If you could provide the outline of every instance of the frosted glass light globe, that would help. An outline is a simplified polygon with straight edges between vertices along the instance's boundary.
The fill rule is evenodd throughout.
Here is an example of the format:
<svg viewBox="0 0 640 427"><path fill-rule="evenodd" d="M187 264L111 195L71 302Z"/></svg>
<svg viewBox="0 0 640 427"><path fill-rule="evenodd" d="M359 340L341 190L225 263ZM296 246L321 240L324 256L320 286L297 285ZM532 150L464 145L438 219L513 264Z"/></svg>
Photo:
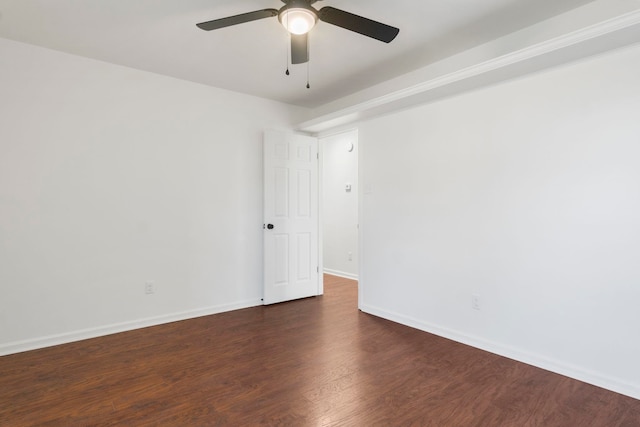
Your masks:
<svg viewBox="0 0 640 427"><path fill-rule="evenodd" d="M315 25L317 17L309 10L301 8L290 8L283 11L280 17L280 21L285 28L292 34L299 35L308 33Z"/></svg>

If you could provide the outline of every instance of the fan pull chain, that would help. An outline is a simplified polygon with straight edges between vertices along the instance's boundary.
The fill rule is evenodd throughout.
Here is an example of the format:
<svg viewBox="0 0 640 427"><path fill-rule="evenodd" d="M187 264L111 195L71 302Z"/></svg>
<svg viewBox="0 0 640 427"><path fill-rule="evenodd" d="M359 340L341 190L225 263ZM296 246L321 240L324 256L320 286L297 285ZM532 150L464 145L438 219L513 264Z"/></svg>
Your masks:
<svg viewBox="0 0 640 427"><path fill-rule="evenodd" d="M310 89L309 77L310 73L310 37L308 37L307 40L307 81L306 88L309 89Z"/></svg>
<svg viewBox="0 0 640 427"><path fill-rule="evenodd" d="M289 76L290 75L289 66L290 61L289 58L289 51L291 43L291 34L288 30L288 15L286 16L287 24L288 44L286 48L286 68L285 75Z"/></svg>
<svg viewBox="0 0 640 427"><path fill-rule="evenodd" d="M290 75L289 66L289 48L287 45L286 54L286 69L285 73L288 77Z"/></svg>

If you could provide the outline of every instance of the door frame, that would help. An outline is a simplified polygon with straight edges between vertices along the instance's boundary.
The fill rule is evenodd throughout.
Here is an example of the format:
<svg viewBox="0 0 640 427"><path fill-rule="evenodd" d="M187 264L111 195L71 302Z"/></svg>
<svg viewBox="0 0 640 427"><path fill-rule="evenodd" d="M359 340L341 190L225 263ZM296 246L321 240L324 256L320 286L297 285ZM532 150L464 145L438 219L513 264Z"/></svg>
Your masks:
<svg viewBox="0 0 640 427"><path fill-rule="evenodd" d="M363 189L362 149L359 136L359 128L356 126L348 127L319 133L299 132L288 130L269 128L264 130L274 130L292 134L297 134L315 138L318 140L318 220L318 255L317 260L318 270L318 284L317 282L318 295L324 295L324 259L323 255L324 243L323 235L324 227L324 208L323 193L324 189L322 177L324 172L324 146L321 142L321 139L346 133L355 132L358 137L358 159L357 157L358 169L357 173L358 179L358 190L356 195L358 199L358 255L357 259L358 265L358 309L360 309L362 302L363 289L362 285L363 257L363 231L361 227L363 216Z"/></svg>

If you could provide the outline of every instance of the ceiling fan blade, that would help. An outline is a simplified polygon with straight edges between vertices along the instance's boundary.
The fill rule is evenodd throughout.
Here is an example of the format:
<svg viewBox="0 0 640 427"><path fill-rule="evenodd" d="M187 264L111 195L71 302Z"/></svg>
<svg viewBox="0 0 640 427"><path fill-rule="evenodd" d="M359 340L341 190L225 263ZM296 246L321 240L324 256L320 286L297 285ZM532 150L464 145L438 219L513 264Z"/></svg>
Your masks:
<svg viewBox="0 0 640 427"><path fill-rule="evenodd" d="M319 19L323 21L343 28L378 40L389 44L399 33L399 29L379 22L375 21L338 9L331 7L323 7L319 12Z"/></svg>
<svg viewBox="0 0 640 427"><path fill-rule="evenodd" d="M305 63L309 61L308 37L308 33L300 35L291 34L291 58L292 64L300 64Z"/></svg>
<svg viewBox="0 0 640 427"><path fill-rule="evenodd" d="M226 27L261 19L276 16L278 15L278 9L264 9L260 10L223 18L205 22L196 24L200 29L209 31Z"/></svg>

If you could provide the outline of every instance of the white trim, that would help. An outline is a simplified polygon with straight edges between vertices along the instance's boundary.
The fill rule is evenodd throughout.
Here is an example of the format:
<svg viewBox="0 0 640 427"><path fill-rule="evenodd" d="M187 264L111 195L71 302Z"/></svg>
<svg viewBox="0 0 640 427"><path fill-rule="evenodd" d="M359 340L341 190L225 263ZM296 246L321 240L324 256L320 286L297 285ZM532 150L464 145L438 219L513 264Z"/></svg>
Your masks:
<svg viewBox="0 0 640 427"><path fill-rule="evenodd" d="M318 133L316 136L320 139L329 138L352 132L357 133L359 128L353 124L349 124L348 126L337 128L333 128L324 132Z"/></svg>
<svg viewBox="0 0 640 427"><path fill-rule="evenodd" d="M262 301L258 299L223 305L175 313L102 326L42 337L0 345L0 356L23 352L33 350L114 334L163 324L206 316L262 305Z"/></svg>
<svg viewBox="0 0 640 427"><path fill-rule="evenodd" d="M502 344L462 333L458 331L421 321L411 317L388 311L362 303L360 310L366 313L389 320L464 344L543 369L593 385L638 399L640 399L640 385L626 382L620 379L610 377L569 364Z"/></svg>
<svg viewBox="0 0 640 427"><path fill-rule="evenodd" d="M364 188L367 183L364 178L365 178L364 170L365 166L364 157L365 144L360 144L360 133L358 129L358 197L358 273L359 277L358 284L358 308L360 309L364 300L365 284L365 278L363 277L365 273L365 258L364 233L363 229L364 219Z"/></svg>
<svg viewBox="0 0 640 427"><path fill-rule="evenodd" d="M358 280L358 275L356 274L349 273L330 269L326 268L322 271L326 274L327 274L353 280Z"/></svg>
<svg viewBox="0 0 640 427"><path fill-rule="evenodd" d="M314 136L317 141L318 162L317 173L317 178L318 188L317 195L318 235L318 295L324 295L324 279L323 274L319 273L324 271L324 211L323 194L324 190L323 183L324 154L323 145L320 138Z"/></svg>
<svg viewBox="0 0 640 427"><path fill-rule="evenodd" d="M559 50L578 46L632 27L640 25L640 9L630 12L578 30L466 67L390 93L331 112L299 124L296 129L304 131L319 133L341 126L352 126L354 122L378 115L385 112L392 112L401 107L407 107L406 103L412 98L416 98L416 103L421 103L425 95L432 92L436 89L448 87L454 84L520 63L530 60L543 57ZM591 56L591 52L587 50L583 56ZM621 40L620 43L629 44ZM551 66L560 64L547 64Z"/></svg>

